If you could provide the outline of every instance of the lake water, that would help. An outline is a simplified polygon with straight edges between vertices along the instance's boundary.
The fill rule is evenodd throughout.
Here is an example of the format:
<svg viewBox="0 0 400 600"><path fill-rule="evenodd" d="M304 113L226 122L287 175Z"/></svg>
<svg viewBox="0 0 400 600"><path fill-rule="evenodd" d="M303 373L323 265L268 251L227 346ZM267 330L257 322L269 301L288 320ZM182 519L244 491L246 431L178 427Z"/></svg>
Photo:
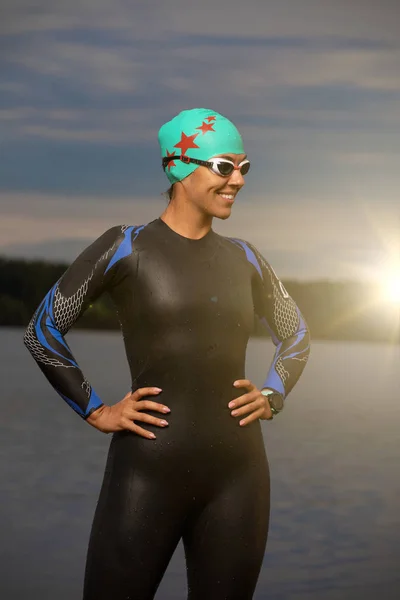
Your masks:
<svg viewBox="0 0 400 600"><path fill-rule="evenodd" d="M311 358L302 378L287 399L285 411L271 422L261 421L271 471L272 497L270 534L254 600L271 600L399 600L400 590L400 348L377 344L313 342ZM22 343L23 330L0 329L1 442L0 449L0 599L5 600L80 600L87 543L93 514L99 491L110 437L95 430L77 416L52 389ZM115 403L129 390L130 382L121 336L116 332L72 331L67 336L73 352L91 383L106 403ZM177 600L187 598L183 546L180 542L156 596L157 600ZM248 349L246 374L258 387L262 384L272 359L274 347L268 340L251 339Z"/></svg>

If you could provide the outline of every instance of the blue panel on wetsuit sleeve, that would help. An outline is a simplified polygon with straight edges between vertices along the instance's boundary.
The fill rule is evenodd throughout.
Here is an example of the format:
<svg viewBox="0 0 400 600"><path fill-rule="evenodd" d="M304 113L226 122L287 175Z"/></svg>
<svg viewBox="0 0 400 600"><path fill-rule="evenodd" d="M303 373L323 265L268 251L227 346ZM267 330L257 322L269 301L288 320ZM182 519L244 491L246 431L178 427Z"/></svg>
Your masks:
<svg viewBox="0 0 400 600"><path fill-rule="evenodd" d="M86 415L88 415L94 408L98 408L99 406L103 405L103 403L92 387L88 405L86 409Z"/></svg>
<svg viewBox="0 0 400 600"><path fill-rule="evenodd" d="M59 394L72 409L76 412L83 418L85 417L84 413L81 408L78 405L65 395L59 391L58 392Z"/></svg>
<svg viewBox="0 0 400 600"><path fill-rule="evenodd" d="M275 365L278 360L274 360L273 364L264 383L263 382L262 388L270 388L275 390L281 394L284 399L286 395L284 386L282 381L275 369Z"/></svg>
<svg viewBox="0 0 400 600"><path fill-rule="evenodd" d="M131 233L134 228L133 226L129 226L124 233L124 239L119 246L117 250L110 261L106 269L104 270L106 274L110 268L117 262L122 259L128 256L132 253Z"/></svg>
<svg viewBox="0 0 400 600"><path fill-rule="evenodd" d="M55 350L48 342L41 328L41 320L44 315L46 319L46 326L48 326L48 321L49 317L45 309L47 297L42 304L35 322L35 330L37 338L41 345L45 348L49 350L53 353L63 358L73 365L77 366L75 362L69 359ZM54 325L51 321L50 324L51 330ZM49 327L46 328L49 330Z"/></svg>
<svg viewBox="0 0 400 600"><path fill-rule="evenodd" d="M231 239L242 246L244 248L248 261L252 263L255 267L260 275L261 279L263 279L262 272L259 264L252 250L248 247L246 243L241 240L234 238L229 238Z"/></svg>

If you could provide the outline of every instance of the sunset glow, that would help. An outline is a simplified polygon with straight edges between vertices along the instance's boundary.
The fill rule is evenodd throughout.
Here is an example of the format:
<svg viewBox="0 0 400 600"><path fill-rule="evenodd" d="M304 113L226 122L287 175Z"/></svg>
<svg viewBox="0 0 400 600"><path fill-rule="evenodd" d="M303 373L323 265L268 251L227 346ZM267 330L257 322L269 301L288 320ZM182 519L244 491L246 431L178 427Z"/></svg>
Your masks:
<svg viewBox="0 0 400 600"><path fill-rule="evenodd" d="M390 302L399 303L400 305L400 270L399 273L395 274L392 276L388 277L387 281L386 281L384 286L385 290L385 296Z"/></svg>

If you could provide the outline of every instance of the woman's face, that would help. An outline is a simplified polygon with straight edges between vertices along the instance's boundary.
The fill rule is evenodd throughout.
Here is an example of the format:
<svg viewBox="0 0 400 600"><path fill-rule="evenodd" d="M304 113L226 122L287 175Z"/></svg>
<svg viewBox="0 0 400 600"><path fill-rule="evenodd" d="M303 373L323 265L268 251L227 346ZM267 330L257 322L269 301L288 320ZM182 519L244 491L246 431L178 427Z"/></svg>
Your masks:
<svg viewBox="0 0 400 600"><path fill-rule="evenodd" d="M203 212L207 215L225 219L230 216L232 206L236 196L245 183L244 178L239 169L235 169L230 176L226 177L218 175L206 166L200 166L186 178L180 182L183 187L187 200L194 204ZM229 153L225 154L217 155L215 157L227 158L237 165L246 158L246 154L236 154Z"/></svg>

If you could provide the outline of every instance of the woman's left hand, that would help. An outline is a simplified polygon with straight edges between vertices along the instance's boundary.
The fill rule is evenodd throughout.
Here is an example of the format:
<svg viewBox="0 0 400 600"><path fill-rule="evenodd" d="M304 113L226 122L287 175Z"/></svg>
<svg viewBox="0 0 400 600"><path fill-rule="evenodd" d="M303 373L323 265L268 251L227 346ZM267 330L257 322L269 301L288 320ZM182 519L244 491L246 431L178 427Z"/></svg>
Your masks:
<svg viewBox="0 0 400 600"><path fill-rule="evenodd" d="M230 413L235 417L249 414L245 418L240 421L239 425L244 426L257 419L272 419L272 414L267 397L261 394L261 391L249 380L236 380L233 385L238 388L241 387L247 388L249 391L243 395L236 398L229 403L228 407L233 409Z"/></svg>

